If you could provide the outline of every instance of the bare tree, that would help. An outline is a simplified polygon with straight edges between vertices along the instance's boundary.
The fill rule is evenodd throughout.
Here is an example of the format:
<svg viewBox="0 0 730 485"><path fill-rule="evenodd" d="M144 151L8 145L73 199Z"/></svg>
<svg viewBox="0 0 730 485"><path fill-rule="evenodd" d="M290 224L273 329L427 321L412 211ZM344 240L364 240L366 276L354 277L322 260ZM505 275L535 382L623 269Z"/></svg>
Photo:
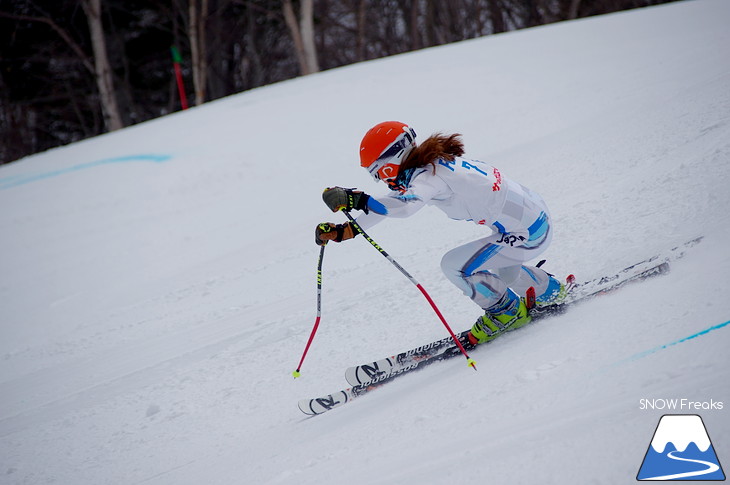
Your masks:
<svg viewBox="0 0 730 485"><path fill-rule="evenodd" d="M366 59L365 54L366 32L367 25L366 22L366 0L359 0L357 7L357 23L356 58L359 62Z"/></svg>
<svg viewBox="0 0 730 485"><path fill-rule="evenodd" d="M496 34L497 33L502 33L507 31L502 4L502 0L489 0L488 2L489 14L492 26L492 32Z"/></svg>
<svg viewBox="0 0 730 485"><path fill-rule="evenodd" d="M566 18L570 20L575 19L578 17L578 12L580 7L581 1L582 0L570 0L570 3L567 11Z"/></svg>
<svg viewBox="0 0 730 485"><path fill-rule="evenodd" d="M291 0L284 0L282 6L285 21L290 31L299 63L301 74L305 75L320 71L318 62L313 23L313 0L302 0L300 8L300 19L298 23Z"/></svg>
<svg viewBox="0 0 730 485"><path fill-rule="evenodd" d="M191 51L194 91L195 89L195 104L200 105L204 103L206 96L207 74L207 62L206 25L208 13L208 0L200 0L200 5L198 8L198 0L189 0L189 18L188 33Z"/></svg>
<svg viewBox="0 0 730 485"><path fill-rule="evenodd" d="M123 125L115 93L111 69L107 53L104 32L101 15L101 0L83 0L83 7L87 18L94 55L96 81L100 96L100 101L107 130L112 131L123 128Z"/></svg>

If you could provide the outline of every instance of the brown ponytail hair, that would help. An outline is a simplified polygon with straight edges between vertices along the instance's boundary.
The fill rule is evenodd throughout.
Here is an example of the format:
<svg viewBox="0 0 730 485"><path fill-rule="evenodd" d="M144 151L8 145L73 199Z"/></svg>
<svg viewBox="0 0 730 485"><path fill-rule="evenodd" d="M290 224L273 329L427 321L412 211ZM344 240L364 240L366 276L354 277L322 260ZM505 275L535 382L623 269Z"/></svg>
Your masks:
<svg viewBox="0 0 730 485"><path fill-rule="evenodd" d="M458 133L447 136L437 132L425 140L419 145L415 147L404 161L400 165L399 173L403 173L407 169L422 167L431 164L435 170L435 164L438 159L443 159L449 161L453 161L455 157L463 156L464 152L464 146Z"/></svg>

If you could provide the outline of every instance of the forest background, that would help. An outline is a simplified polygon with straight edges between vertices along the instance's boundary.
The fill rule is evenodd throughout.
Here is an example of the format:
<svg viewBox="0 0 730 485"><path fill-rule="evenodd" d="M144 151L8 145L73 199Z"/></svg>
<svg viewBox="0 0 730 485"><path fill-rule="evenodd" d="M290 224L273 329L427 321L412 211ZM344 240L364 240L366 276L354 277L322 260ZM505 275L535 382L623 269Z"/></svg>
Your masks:
<svg viewBox="0 0 730 485"><path fill-rule="evenodd" d="M669 0L205 0L0 0L0 163L7 163L31 154L141 122L222 97L272 83L349 64L448 43L561 21L665 3Z"/></svg>

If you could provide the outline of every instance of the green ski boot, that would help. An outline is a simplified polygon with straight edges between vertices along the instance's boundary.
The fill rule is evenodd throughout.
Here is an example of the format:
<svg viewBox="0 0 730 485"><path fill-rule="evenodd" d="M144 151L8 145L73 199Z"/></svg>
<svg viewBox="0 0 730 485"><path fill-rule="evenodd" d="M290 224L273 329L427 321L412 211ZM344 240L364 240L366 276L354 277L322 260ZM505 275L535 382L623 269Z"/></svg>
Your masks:
<svg viewBox="0 0 730 485"><path fill-rule="evenodd" d="M498 304L486 310L485 314L477 319L468 336L470 343L477 344L488 342L496 338L505 332L524 326L531 321L524 298L520 298L509 288Z"/></svg>

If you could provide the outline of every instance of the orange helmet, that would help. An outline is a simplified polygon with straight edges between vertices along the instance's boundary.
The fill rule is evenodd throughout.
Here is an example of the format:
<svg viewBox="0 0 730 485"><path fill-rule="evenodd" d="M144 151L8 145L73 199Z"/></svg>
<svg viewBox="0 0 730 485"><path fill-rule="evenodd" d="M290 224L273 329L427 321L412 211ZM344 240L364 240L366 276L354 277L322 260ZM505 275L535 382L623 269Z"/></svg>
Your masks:
<svg viewBox="0 0 730 485"><path fill-rule="evenodd" d="M389 185L394 184L402 162L416 145L415 141L416 135L415 131L406 124L395 121L386 121L376 125L367 132L363 138L360 147L360 154L361 166L365 168L375 180L382 180Z"/></svg>

